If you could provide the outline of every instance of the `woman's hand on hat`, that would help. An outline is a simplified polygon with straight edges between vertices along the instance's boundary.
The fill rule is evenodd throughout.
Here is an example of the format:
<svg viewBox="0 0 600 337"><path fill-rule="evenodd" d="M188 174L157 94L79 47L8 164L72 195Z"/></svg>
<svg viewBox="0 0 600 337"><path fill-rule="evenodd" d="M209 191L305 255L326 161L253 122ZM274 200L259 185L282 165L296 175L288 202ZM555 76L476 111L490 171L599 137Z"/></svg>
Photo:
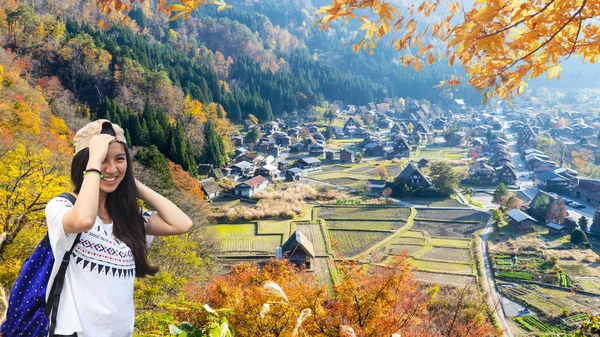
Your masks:
<svg viewBox="0 0 600 337"><path fill-rule="evenodd" d="M109 144L115 140L114 136L107 134L100 134L92 137L89 142L89 162L93 165L99 166L105 159L107 155L108 151Z"/></svg>

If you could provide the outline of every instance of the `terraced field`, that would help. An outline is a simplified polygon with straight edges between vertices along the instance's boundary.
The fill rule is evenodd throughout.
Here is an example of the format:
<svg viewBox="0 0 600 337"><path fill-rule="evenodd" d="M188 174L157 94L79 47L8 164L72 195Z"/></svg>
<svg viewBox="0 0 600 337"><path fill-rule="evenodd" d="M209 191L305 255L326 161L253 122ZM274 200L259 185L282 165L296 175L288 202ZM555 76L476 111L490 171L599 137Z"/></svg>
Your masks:
<svg viewBox="0 0 600 337"><path fill-rule="evenodd" d="M444 222L438 222L418 220L414 222L413 229L423 231L427 233L431 236L449 237L468 238L472 238L474 233L479 229L483 228L483 225L476 223L466 223Z"/></svg>
<svg viewBox="0 0 600 337"><path fill-rule="evenodd" d="M338 220L330 220L326 222L328 228L338 229L365 230L385 230L392 231L396 230L404 225L406 223L403 221L360 221Z"/></svg>
<svg viewBox="0 0 600 337"><path fill-rule="evenodd" d="M429 272L417 270L413 272L415 279L426 283L441 284L449 285L459 287L464 287L475 283L475 276L463 275L436 273Z"/></svg>
<svg viewBox="0 0 600 337"><path fill-rule="evenodd" d="M337 256L346 258L354 256L360 253L382 240L392 233L379 232L359 231L329 230L329 234L332 244Z"/></svg>
<svg viewBox="0 0 600 337"><path fill-rule="evenodd" d="M419 219L433 219L449 221L468 221L481 222L489 220L490 215L486 213L466 208L464 210L454 209L445 209L423 208L418 208L416 218Z"/></svg>
<svg viewBox="0 0 600 337"><path fill-rule="evenodd" d="M596 312L600 310L600 303L599 298L575 293L568 290L561 290L543 287L531 284L521 284L517 285L512 285L508 288L500 286L499 288L501 292L511 298L527 302L529 306L535 310L551 316L566 310L570 312Z"/></svg>
<svg viewBox="0 0 600 337"><path fill-rule="evenodd" d="M441 260L454 262L455 261L468 263L471 259L469 249L452 248L438 247L434 247L429 251L421 256L423 258L437 260Z"/></svg>
<svg viewBox="0 0 600 337"><path fill-rule="evenodd" d="M375 207L369 206L343 207L322 207L318 208L318 217L327 220L333 219L336 220L396 220L409 218L408 217L410 213L410 208L392 207Z"/></svg>
<svg viewBox="0 0 600 337"><path fill-rule="evenodd" d="M210 226L206 229L219 237L220 243L218 250L221 253L274 253L276 247L281 246L283 237L281 234L261 235L256 235L256 224L231 224L227 225L218 225Z"/></svg>

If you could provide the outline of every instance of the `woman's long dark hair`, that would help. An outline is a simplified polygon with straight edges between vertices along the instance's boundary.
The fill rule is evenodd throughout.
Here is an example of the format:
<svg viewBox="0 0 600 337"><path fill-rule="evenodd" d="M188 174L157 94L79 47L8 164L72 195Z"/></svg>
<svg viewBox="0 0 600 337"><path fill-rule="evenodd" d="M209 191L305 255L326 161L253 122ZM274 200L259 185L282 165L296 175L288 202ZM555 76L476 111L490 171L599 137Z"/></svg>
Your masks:
<svg viewBox="0 0 600 337"><path fill-rule="evenodd" d="M150 265L147 259L147 254L148 248L146 239L145 226L141 211L137 204L137 191L135 181L133 174L131 157L126 145L123 143L126 153L127 167L125 176L114 192L107 194L106 201L106 208L113 221L113 232L116 238L124 242L132 251L135 262L136 274L137 277L143 277L148 274L153 275L158 272L158 268ZM74 192L79 194L83 181L82 171L85 171L89 158L89 148L83 149L74 156L71 167L71 180L74 186Z"/></svg>

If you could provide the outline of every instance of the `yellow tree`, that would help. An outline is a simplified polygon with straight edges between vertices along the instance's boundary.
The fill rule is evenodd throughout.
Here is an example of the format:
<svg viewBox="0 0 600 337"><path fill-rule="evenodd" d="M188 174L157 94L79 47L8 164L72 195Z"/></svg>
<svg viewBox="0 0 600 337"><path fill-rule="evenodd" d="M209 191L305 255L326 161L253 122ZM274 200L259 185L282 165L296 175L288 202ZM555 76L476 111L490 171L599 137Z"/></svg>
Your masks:
<svg viewBox="0 0 600 337"><path fill-rule="evenodd" d="M15 239L19 233L27 224L38 223L43 219L43 210L47 201L54 196L66 191L68 187L67 167L61 159L53 154L49 149L36 145L23 142L17 144L0 158L0 166L3 172L0 176L0 261L3 261L3 254L6 249Z"/></svg>

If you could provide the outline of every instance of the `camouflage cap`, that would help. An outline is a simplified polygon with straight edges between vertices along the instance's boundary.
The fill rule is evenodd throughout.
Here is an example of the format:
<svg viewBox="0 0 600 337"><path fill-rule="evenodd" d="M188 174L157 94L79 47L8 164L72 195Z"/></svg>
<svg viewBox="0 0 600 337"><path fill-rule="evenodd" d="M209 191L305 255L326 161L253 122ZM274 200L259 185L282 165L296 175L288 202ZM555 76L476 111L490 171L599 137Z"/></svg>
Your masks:
<svg viewBox="0 0 600 337"><path fill-rule="evenodd" d="M105 133L106 134L111 134L111 130L114 132L116 140L122 143L127 144L123 129L118 125L104 119L100 119L90 123L78 130L73 140L75 147L75 153L77 153L83 149L89 147L89 142L93 136Z"/></svg>

